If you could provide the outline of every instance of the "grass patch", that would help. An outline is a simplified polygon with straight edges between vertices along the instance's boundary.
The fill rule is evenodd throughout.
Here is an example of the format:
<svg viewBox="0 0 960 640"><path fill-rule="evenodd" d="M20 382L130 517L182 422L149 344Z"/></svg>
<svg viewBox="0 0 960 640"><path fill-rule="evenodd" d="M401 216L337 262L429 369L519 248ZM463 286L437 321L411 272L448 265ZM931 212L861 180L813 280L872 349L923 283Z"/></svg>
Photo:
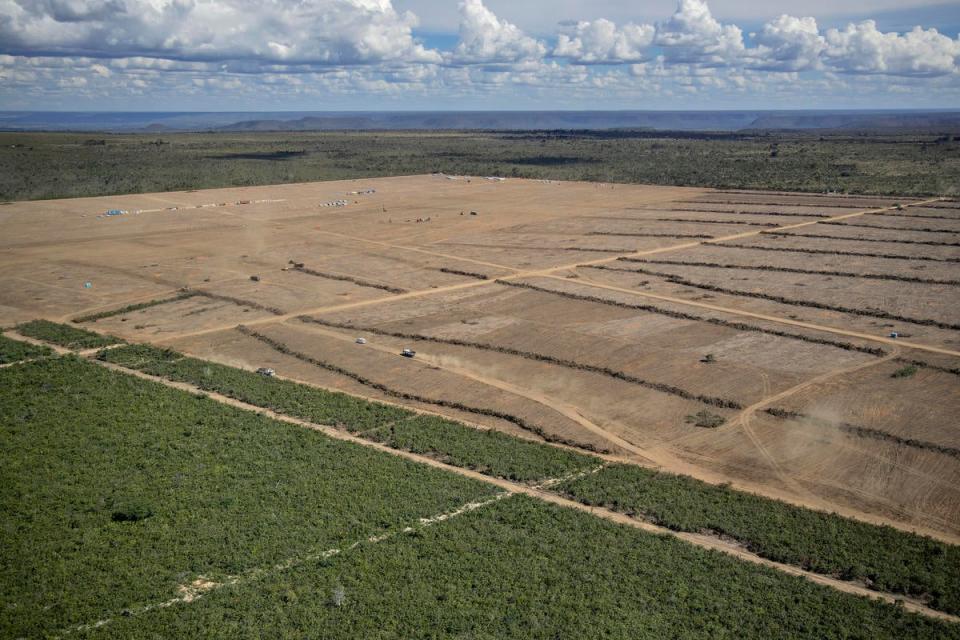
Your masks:
<svg viewBox="0 0 960 640"><path fill-rule="evenodd" d="M224 405L72 357L43 360L0 371L0 522L0 637L48 637L72 626L92 622L177 596L179 587L200 578L221 582L235 575L398 529L494 492L490 486L348 443L332 440L312 431Z"/></svg>
<svg viewBox="0 0 960 640"><path fill-rule="evenodd" d="M802 508L720 486L710 485L691 478L656 472L629 465L616 465L560 486L560 490L585 504L602 505L621 512L641 515L671 529L690 532L711 531L734 538L759 555L778 561L801 566L814 572L864 581L877 590L906 594L929 599L932 607L951 613L960 613L960 548L925 537Z"/></svg>
<svg viewBox="0 0 960 640"><path fill-rule="evenodd" d="M559 476L598 464L594 457L507 436L498 432L484 432L448 419L420 415L409 410L373 402L291 381L261 376L253 372L183 356L176 352L143 345L130 345L102 352L98 358L172 380L191 383L207 391L214 391L242 401L315 423L340 426L352 432L370 432L367 437L383 441L394 447L432 456L455 465L478 470L488 474L520 481L531 481Z"/></svg>
<svg viewBox="0 0 960 640"><path fill-rule="evenodd" d="M54 353L48 347L35 345L16 340L0 335L0 365L7 364L29 359L48 356Z"/></svg>
<svg viewBox="0 0 960 640"><path fill-rule="evenodd" d="M54 344L70 349L78 350L104 347L123 342L124 341L113 336L100 334L58 323L51 322L46 320L35 320L15 326L16 331L22 335Z"/></svg>
<svg viewBox="0 0 960 640"><path fill-rule="evenodd" d="M208 637L259 638L266 628L274 638L303 638L317 633L325 639L394 638L548 639L552 638L661 640L665 638L808 639L873 638L918 640L960 638L960 627L910 614L897 607L854 596L662 536L657 536L517 495L412 534L362 546L326 560L220 590L190 604L155 610L141 616L124 618L80 636L94 638Z"/></svg>

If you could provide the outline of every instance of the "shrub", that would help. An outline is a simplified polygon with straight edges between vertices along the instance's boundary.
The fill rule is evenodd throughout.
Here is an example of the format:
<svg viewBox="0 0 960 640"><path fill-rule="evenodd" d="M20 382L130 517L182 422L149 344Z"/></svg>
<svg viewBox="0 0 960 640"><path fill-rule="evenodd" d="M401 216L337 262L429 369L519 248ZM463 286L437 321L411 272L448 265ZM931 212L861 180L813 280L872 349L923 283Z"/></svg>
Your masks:
<svg viewBox="0 0 960 640"><path fill-rule="evenodd" d="M918 367L912 364L903 367L897 370L893 373L891 375L892 378L908 378L913 376L918 372Z"/></svg>
<svg viewBox="0 0 960 640"><path fill-rule="evenodd" d="M709 428L717 428L725 423L725 417L711 413L705 410L701 410L695 414L686 416L686 421L689 425L691 423L698 427Z"/></svg>

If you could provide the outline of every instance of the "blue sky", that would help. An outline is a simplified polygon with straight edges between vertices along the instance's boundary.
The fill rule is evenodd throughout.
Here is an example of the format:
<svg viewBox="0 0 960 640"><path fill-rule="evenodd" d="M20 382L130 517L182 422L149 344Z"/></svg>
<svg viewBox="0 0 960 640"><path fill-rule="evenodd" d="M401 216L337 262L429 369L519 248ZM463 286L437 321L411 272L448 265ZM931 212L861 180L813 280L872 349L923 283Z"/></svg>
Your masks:
<svg viewBox="0 0 960 640"><path fill-rule="evenodd" d="M960 108L960 3L936 4L913 0L873 0L841 4L833 0L767 0L762 3L733 0L261 0L0 0L0 109L51 110L227 110L576 109Z"/></svg>

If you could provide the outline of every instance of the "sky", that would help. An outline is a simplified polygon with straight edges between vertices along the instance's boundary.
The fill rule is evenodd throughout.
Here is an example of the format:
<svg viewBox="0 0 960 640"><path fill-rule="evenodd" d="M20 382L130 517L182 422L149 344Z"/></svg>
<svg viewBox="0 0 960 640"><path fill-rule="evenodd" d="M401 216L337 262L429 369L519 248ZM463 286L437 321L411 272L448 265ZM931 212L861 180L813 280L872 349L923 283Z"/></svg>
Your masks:
<svg viewBox="0 0 960 640"><path fill-rule="evenodd" d="M937 4L922 0L763 0L435 0L0 0L0 110L230 111L337 110L651 109L655 110L960 108L960 1Z"/></svg>

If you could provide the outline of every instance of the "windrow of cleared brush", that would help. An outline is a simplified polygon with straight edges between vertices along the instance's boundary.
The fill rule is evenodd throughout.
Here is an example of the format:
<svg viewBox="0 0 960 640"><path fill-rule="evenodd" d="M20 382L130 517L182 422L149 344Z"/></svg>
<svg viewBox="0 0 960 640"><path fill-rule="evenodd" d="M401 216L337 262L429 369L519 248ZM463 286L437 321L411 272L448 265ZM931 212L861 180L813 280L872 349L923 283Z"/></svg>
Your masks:
<svg viewBox="0 0 960 640"><path fill-rule="evenodd" d="M289 356L317 367L351 379L360 384L397 399L447 408L506 421L525 431L535 434L547 442L561 444L591 452L610 453L607 449L601 450L589 443L581 443L553 434L523 418L500 410L483 407L474 407L457 401L427 397L394 389L386 385L374 381L362 375L339 366L293 350L283 343L242 325L237 328L240 332L269 346L279 353Z"/></svg>
<svg viewBox="0 0 960 640"><path fill-rule="evenodd" d="M638 258L624 257L618 261L658 265L687 266L720 269L733 269L790 273L872 279L936 285L960 286L960 280L948 280L923 278L894 274L878 274L825 270L818 270L776 266L772 265L747 265L691 261L665 260L651 260Z"/></svg>
<svg viewBox="0 0 960 640"><path fill-rule="evenodd" d="M925 204L922 208L938 209L953 210L960 210L960 205L951 204L955 201L945 200L939 203L933 203Z"/></svg>
<svg viewBox="0 0 960 640"><path fill-rule="evenodd" d="M841 221L825 221L817 223L823 225L829 225L845 227L898 231L905 232L933 233L944 234L953 234L960 233L960 231L956 231L943 229L925 228L909 228L881 225L873 225L852 223Z"/></svg>
<svg viewBox="0 0 960 640"><path fill-rule="evenodd" d="M781 226L777 223L734 220L729 221L719 220L692 219L682 218L653 218L649 220L660 222L668 222L694 224L732 225L740 225L762 227L776 227Z"/></svg>
<svg viewBox="0 0 960 640"><path fill-rule="evenodd" d="M836 250L813 249L809 248L760 246L733 243L711 242L705 242L706 246L719 248L777 252L798 253L816 255L829 255L876 258L883 259L938 262L960 263L960 258L941 258L930 256L907 256L895 254L890 254L866 252L855 252Z"/></svg>
<svg viewBox="0 0 960 640"><path fill-rule="evenodd" d="M446 245L474 248L485 248L528 251L557 251L580 252L593 252L604 253L627 254L636 252L636 248L604 248L574 247L570 246L564 247L554 247L519 245L509 245L478 243L448 242L441 242Z"/></svg>
<svg viewBox="0 0 960 640"><path fill-rule="evenodd" d="M124 342L120 339L113 336L96 333L63 324L53 322L46 320L39 319L17 325L14 329L21 335L53 344L69 349L79 350L103 347Z"/></svg>
<svg viewBox="0 0 960 640"><path fill-rule="evenodd" d="M281 316L286 314L284 310L252 301L198 289L190 289L189 292L195 295L204 297L210 299L231 303L240 306L258 310L265 311L273 315Z"/></svg>
<svg viewBox="0 0 960 640"><path fill-rule="evenodd" d="M728 295L766 300L787 305L820 309L860 316L870 317L950 330L960 330L960 325L931 319L911 318L877 309L863 309L829 304L752 291L733 289L707 283L701 283L689 280L675 274L640 268L621 268L604 265L585 265L583 268L642 274L662 278L673 284Z"/></svg>
<svg viewBox="0 0 960 640"><path fill-rule="evenodd" d="M705 234L689 234L667 233L622 232L596 231L592 231L583 234L587 236L605 236L628 237L670 238L687 239L712 239L716 236Z"/></svg>
<svg viewBox="0 0 960 640"><path fill-rule="evenodd" d="M98 359L169 380L188 383L207 391L219 393L243 402L314 423L339 427L366 438L383 442L392 447L427 455L452 465L472 469L493 476L524 482L529 482L560 476L596 465L599 461L592 456L512 437L498 431L477 429L449 419L422 414L406 409L355 397L276 377L264 377L254 372L184 356L177 352L145 345L131 345L101 352Z"/></svg>
<svg viewBox="0 0 960 640"><path fill-rule="evenodd" d="M960 449L930 442L911 438L905 438L874 428L843 422L836 423L799 412L780 408L772 407L764 410L770 415L781 419L794 420L824 428L835 428L841 431L858 437L882 441L901 446L935 452L953 458L960 459Z"/></svg>
<svg viewBox="0 0 960 640"><path fill-rule="evenodd" d="M838 240L854 242L885 243L931 246L960 247L960 242L950 242L928 241L897 239L885 239L858 237L837 236L817 234L809 234L778 231L762 231L761 234L785 237L806 238L830 240Z"/></svg>
<svg viewBox="0 0 960 640"><path fill-rule="evenodd" d="M433 337L417 333L396 332L368 326L358 326L353 324L336 322L308 316L300 316L301 321L327 327L357 331L394 338L422 341L494 352L519 357L538 362L542 362L567 368L601 375L685 399L697 401L712 406L731 409L742 409L742 404L734 400L696 394L676 386L645 380L631 374L606 367L592 365L545 354L515 349L495 344L457 339Z"/></svg>
<svg viewBox="0 0 960 640"><path fill-rule="evenodd" d="M748 493L706 483L687 477L658 472L631 465L611 465L596 473L559 485L558 490L587 505L595 505L644 518L674 530L728 536L762 557L799 566L818 573L864 582L869 588L912 596L929 602L931 607L951 613L960 613L960 547L884 526L873 525L831 514L806 509Z"/></svg>
<svg viewBox="0 0 960 640"><path fill-rule="evenodd" d="M376 283L360 279L355 277L319 271L298 265L293 266L294 270L308 275L333 280L347 282L354 284L361 287L370 288L386 291L390 293L399 294L406 293L406 289Z"/></svg>
<svg viewBox="0 0 960 640"><path fill-rule="evenodd" d="M755 332L822 345L863 353L879 357L887 354L883 349L874 347L866 347L854 344L781 331L738 322L727 321L717 318L701 316L684 312L670 310L646 304L632 304L590 295L579 294L542 287L524 282L497 280L498 284L531 290L576 300L633 310L644 311L678 319L689 320L704 322L741 331Z"/></svg>
<svg viewBox="0 0 960 640"><path fill-rule="evenodd" d="M140 303L131 304L120 308L77 317L72 319L72 322L77 324L95 322L99 320L126 314L145 309L170 303L177 302L197 296L201 294L196 291L184 290L174 296L165 298L156 299Z"/></svg>
<svg viewBox="0 0 960 640"><path fill-rule="evenodd" d="M929 215L917 214L911 214L887 212L875 212L865 215L876 216L881 216L897 218L934 219L956 221L960 221L960 217L956 216Z"/></svg>
<svg viewBox="0 0 960 640"><path fill-rule="evenodd" d="M492 278L489 275L449 268L438 268L439 272L482 280L488 280Z"/></svg>
<svg viewBox="0 0 960 640"><path fill-rule="evenodd" d="M870 207L859 204L819 203L815 204L795 202L775 202L753 201L735 201L713 200L681 200L680 203L685 204L694 204L737 205L773 206L790 207L832 208L861 209L869 209ZM881 208L882 206L875 208Z"/></svg>
<svg viewBox="0 0 960 640"><path fill-rule="evenodd" d="M834 216L829 214L807 213L800 213L777 211L768 210L762 211L747 211L725 210L669 207L668 212L716 213L734 215L769 216L794 217L811 218L829 218Z"/></svg>
<svg viewBox="0 0 960 640"><path fill-rule="evenodd" d="M31 359L49 356L53 353L49 347L27 343L20 340L15 340L0 334L0 365L4 365Z"/></svg>

